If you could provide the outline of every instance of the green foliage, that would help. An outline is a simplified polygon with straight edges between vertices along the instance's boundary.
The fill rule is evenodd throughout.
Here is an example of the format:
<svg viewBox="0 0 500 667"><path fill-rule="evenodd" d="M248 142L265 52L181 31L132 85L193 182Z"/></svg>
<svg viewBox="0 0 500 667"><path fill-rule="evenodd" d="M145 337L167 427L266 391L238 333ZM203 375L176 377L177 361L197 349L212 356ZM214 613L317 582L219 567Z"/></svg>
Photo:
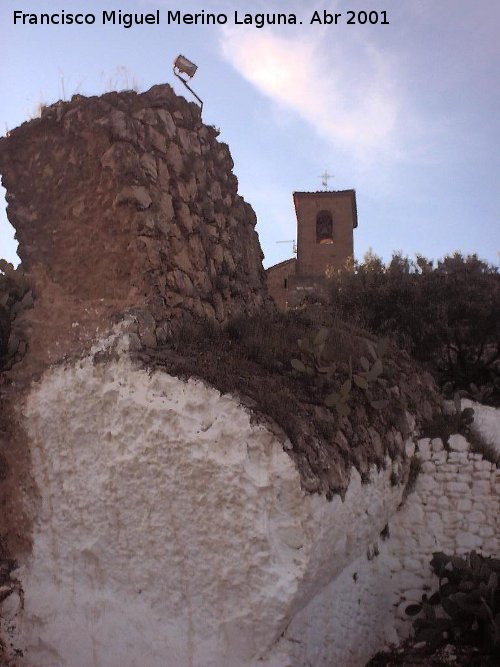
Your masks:
<svg viewBox="0 0 500 667"><path fill-rule="evenodd" d="M406 609L407 615L417 617L413 622L416 640L425 642L433 649L452 640L500 653L500 589L499 585L500 567L500 559L482 556L473 551L465 557L447 555L441 552L434 553L431 563L432 569L439 578L439 590L430 596L423 594L421 603L409 605Z"/></svg>
<svg viewBox="0 0 500 667"><path fill-rule="evenodd" d="M27 282L21 269L14 269L13 265L9 263L4 259L0 259L0 371L4 365L5 358L13 355L17 350L19 342L16 336L11 336L11 322L13 318L14 309L17 305L21 301L28 290Z"/></svg>
<svg viewBox="0 0 500 667"><path fill-rule="evenodd" d="M302 354L303 360L294 358L291 363L294 369L312 376L316 373L324 374L330 376L336 371L336 365L322 359L325 352L325 348L329 335L329 331L327 327L322 327L316 332L307 332L305 336L297 341L298 347Z"/></svg>
<svg viewBox="0 0 500 667"><path fill-rule="evenodd" d="M362 263L353 263L350 267L331 276L331 302L335 312L380 336L389 336L419 360L426 363L441 385L445 385L450 393L460 389L463 394L500 406L500 276L498 268L479 260L476 255L464 257L458 253L444 258L435 265L419 255L414 262L396 253L386 267L374 254L367 255Z"/></svg>
<svg viewBox="0 0 500 667"><path fill-rule="evenodd" d="M375 344L364 338L365 345L372 361L363 355L355 362L356 371L353 371L353 361L350 355L347 370L347 377L336 391L331 391L334 379L341 369L331 360L334 355L332 347L332 339L329 327L321 327L318 331L309 333L297 342L302 358L292 358L291 365L297 372L304 373L313 378L323 379L322 385L329 389L323 403L330 409L335 409L339 416L348 416L351 411L349 402L354 386L365 392L372 407L377 410L385 408L390 402L386 399L372 399L370 389L382 375L384 370L382 360L389 347L389 341L385 338Z"/></svg>

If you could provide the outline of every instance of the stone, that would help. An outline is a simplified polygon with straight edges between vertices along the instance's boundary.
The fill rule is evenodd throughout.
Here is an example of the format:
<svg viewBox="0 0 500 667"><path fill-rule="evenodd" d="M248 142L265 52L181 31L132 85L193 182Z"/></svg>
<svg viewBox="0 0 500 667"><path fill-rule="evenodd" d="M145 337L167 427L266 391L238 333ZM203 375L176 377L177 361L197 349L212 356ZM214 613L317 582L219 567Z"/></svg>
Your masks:
<svg viewBox="0 0 500 667"><path fill-rule="evenodd" d="M162 190L170 191L170 172L168 166L166 162L162 157L158 157L157 163L158 171L158 178L159 184Z"/></svg>
<svg viewBox="0 0 500 667"><path fill-rule="evenodd" d="M139 210L144 210L150 207L152 203L152 200L149 192L147 188L143 186L125 186L118 194L115 199L115 205L124 205L128 204L133 205Z"/></svg>
<svg viewBox="0 0 500 667"><path fill-rule="evenodd" d="M153 109L148 108L144 108L132 114L132 117L142 122L153 126L157 124L159 120L158 115Z"/></svg>
<svg viewBox="0 0 500 667"><path fill-rule="evenodd" d="M448 525L453 524L459 523L461 521L462 515L456 508L452 510L447 510L442 512L441 515L444 523ZM456 507L455 502L451 507Z"/></svg>
<svg viewBox="0 0 500 667"><path fill-rule="evenodd" d="M187 181L183 182L178 181L177 186L179 197L185 202L195 202L197 198L198 194L198 189L195 178L192 175Z"/></svg>
<svg viewBox="0 0 500 667"><path fill-rule="evenodd" d="M222 199L222 194L220 185L217 181L213 181L213 182L210 189L210 197L211 197L213 201L218 201Z"/></svg>
<svg viewBox="0 0 500 667"><path fill-rule="evenodd" d="M147 132L149 141L155 149L165 154L167 151L167 145L166 138L162 134L152 127L148 127L148 131Z"/></svg>
<svg viewBox="0 0 500 667"><path fill-rule="evenodd" d="M117 177L128 182L137 182L141 177L142 172L140 160L136 150L131 144L123 142L119 142L114 144L100 157L101 165L105 168L109 168L113 173ZM79 213L76 209L74 214L79 215Z"/></svg>
<svg viewBox="0 0 500 667"><path fill-rule="evenodd" d="M180 293L174 292L168 290L165 294L166 303L170 307L174 308L182 305L184 301L184 297ZM177 287L174 275L172 271L172 278L166 280L171 286Z"/></svg>
<svg viewBox="0 0 500 667"><path fill-rule="evenodd" d="M204 247L200 237L194 233L189 239L189 247L190 255L192 259L193 266L199 271L206 266L206 255ZM207 280L209 275L205 274L207 278Z"/></svg>
<svg viewBox="0 0 500 667"><path fill-rule="evenodd" d="M469 445L466 439L460 434L452 434L449 438L449 446L450 450L457 452L469 452Z"/></svg>
<svg viewBox="0 0 500 667"><path fill-rule="evenodd" d="M166 151L167 157L167 161L169 166L169 170L172 169L176 176L179 176L182 172L184 167L184 163L182 155L180 150L176 143L170 142Z"/></svg>
<svg viewBox="0 0 500 667"><path fill-rule="evenodd" d="M488 496L491 492L491 485L489 481L484 480L474 481L474 486L473 486L475 494L478 495L485 494L483 495Z"/></svg>
<svg viewBox="0 0 500 667"><path fill-rule="evenodd" d="M482 541L480 537L469 532L459 532L456 537L456 542L458 546L462 549L467 550L472 550L477 549L480 545Z"/></svg>
<svg viewBox="0 0 500 667"><path fill-rule="evenodd" d="M474 523L477 524L485 523L486 519L486 515L484 511L481 511L477 509L473 509L468 515L469 522L470 521Z"/></svg>
<svg viewBox="0 0 500 667"><path fill-rule="evenodd" d="M430 438L423 438L417 441L417 446L418 454L421 459L425 460L429 459L431 455Z"/></svg>
<svg viewBox="0 0 500 667"><path fill-rule="evenodd" d="M495 537L495 529L490 526L479 526L479 535L483 538Z"/></svg>
<svg viewBox="0 0 500 667"><path fill-rule="evenodd" d="M187 204L183 202L179 204L177 212L177 217L185 233L189 235L193 232L194 226L194 219Z"/></svg>
<svg viewBox="0 0 500 667"><path fill-rule="evenodd" d="M473 475L473 479L476 480L488 481L489 482L491 477L491 473L489 471L485 470L474 470Z"/></svg>
<svg viewBox="0 0 500 667"><path fill-rule="evenodd" d="M466 463L468 459L467 452L461 451L450 451L448 455L448 459L451 463L455 463L462 464Z"/></svg>
<svg viewBox="0 0 500 667"><path fill-rule="evenodd" d="M137 143L138 139L137 131L133 124L128 118L126 114L122 111L114 108L109 114L97 121L97 124L105 127L109 129L111 138L114 141L127 141L133 143Z"/></svg>
<svg viewBox="0 0 500 667"><path fill-rule="evenodd" d="M172 88L167 84L158 84L149 89L145 94L147 101L146 103L151 105L151 107L170 107L175 101L175 94Z"/></svg>
<svg viewBox="0 0 500 667"><path fill-rule="evenodd" d="M191 274L193 267L187 248L183 248L181 251L172 258L173 264L182 271L187 274Z"/></svg>
<svg viewBox="0 0 500 667"><path fill-rule="evenodd" d="M188 275L180 270L174 270L175 284L180 294L187 296L192 296L194 292L194 287L192 282Z"/></svg>
<svg viewBox="0 0 500 667"><path fill-rule="evenodd" d="M158 109L157 113L163 132L169 139L173 139L176 135L177 129L175 124L170 113L165 109Z"/></svg>
<svg viewBox="0 0 500 667"><path fill-rule="evenodd" d="M162 192L160 199L160 207L162 215L169 221L173 219L175 215L173 204L172 196L166 192Z"/></svg>
<svg viewBox="0 0 500 667"><path fill-rule="evenodd" d="M467 482L457 481L450 481L446 483L446 488L448 492L453 493L470 493L471 490L469 485Z"/></svg>
<svg viewBox="0 0 500 667"><path fill-rule="evenodd" d="M191 139L191 133L183 128L178 128L178 137L181 148L185 154L189 154L192 152Z"/></svg>
<svg viewBox="0 0 500 667"><path fill-rule="evenodd" d="M433 463L438 466L441 466L446 463L446 462L448 458L448 453L447 451L443 449L443 450L436 452L433 453L432 458Z"/></svg>
<svg viewBox="0 0 500 667"><path fill-rule="evenodd" d="M202 302L201 306L202 304L203 313L207 319L212 320L214 320L216 316L214 307L209 303L207 302Z"/></svg>
<svg viewBox="0 0 500 667"><path fill-rule="evenodd" d="M155 159L153 155L148 153L146 153L141 156L140 162L144 172L150 181L156 182L158 177L158 172Z"/></svg>
<svg viewBox="0 0 500 667"><path fill-rule="evenodd" d="M458 501L457 506L457 510L461 512L466 512L472 509L472 501L468 498L463 498Z"/></svg>
<svg viewBox="0 0 500 667"><path fill-rule="evenodd" d="M442 451L444 447L443 443L441 439L442 438L435 438L431 440L431 443L432 451L436 453Z"/></svg>
<svg viewBox="0 0 500 667"><path fill-rule="evenodd" d="M482 460L476 460L474 463L474 470L479 471L491 471L492 467L492 465L490 461Z"/></svg>
<svg viewBox="0 0 500 667"><path fill-rule="evenodd" d="M236 264L234 260L230 250L226 248L224 250L224 256L223 263L225 266L226 271L231 275L235 274L236 268Z"/></svg>

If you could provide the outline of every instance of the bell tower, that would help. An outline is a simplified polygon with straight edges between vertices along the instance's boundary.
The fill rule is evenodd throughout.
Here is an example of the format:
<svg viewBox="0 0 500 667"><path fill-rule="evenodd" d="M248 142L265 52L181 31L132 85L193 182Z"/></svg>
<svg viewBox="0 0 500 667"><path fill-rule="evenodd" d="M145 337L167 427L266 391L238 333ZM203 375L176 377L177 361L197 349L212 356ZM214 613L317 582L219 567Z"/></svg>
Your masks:
<svg viewBox="0 0 500 667"><path fill-rule="evenodd" d="M329 269L341 269L353 255L353 231L358 225L355 189L336 191L294 192L293 197L297 222L297 257L286 260L267 269L267 279L268 289L278 308L283 311L300 306L307 297L319 296L328 292L327 274Z"/></svg>
<svg viewBox="0 0 500 667"><path fill-rule="evenodd" d="M300 276L314 276L323 277L328 268L341 268L349 258L353 256L353 230L358 226L355 190L351 189L338 191L298 192L293 193L297 222L297 261L296 274Z"/></svg>

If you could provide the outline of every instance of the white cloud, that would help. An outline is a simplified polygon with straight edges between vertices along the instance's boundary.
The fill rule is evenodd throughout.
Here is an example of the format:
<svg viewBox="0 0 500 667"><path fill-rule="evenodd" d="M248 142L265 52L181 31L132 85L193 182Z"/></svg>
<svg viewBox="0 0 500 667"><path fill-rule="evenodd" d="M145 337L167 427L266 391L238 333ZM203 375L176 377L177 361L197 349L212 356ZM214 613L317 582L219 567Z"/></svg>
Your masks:
<svg viewBox="0 0 500 667"><path fill-rule="evenodd" d="M381 155L393 159L399 155L396 138L397 126L402 103L397 93L390 60L376 48L365 41L361 42L350 37L348 45L334 40L330 34L317 29L300 38L283 37L269 30L255 31L228 29L221 32L221 45L223 54L236 70L261 92L283 108L293 111L310 124L337 148L347 151L361 162L370 162Z"/></svg>

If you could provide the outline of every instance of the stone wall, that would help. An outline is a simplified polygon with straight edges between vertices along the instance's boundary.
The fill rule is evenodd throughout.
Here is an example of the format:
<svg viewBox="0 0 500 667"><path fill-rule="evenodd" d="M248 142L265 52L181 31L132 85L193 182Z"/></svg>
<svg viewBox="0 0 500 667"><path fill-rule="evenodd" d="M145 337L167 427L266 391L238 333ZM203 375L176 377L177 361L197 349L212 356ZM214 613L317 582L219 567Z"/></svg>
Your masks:
<svg viewBox="0 0 500 667"><path fill-rule="evenodd" d="M266 271L268 291L276 306L282 312L299 308L305 304L327 304L329 300L329 284L327 276L300 274L296 272L297 262L294 258L268 268Z"/></svg>
<svg viewBox="0 0 500 667"><path fill-rule="evenodd" d="M44 109L40 118L22 125L0 141L0 173L7 192L7 215L16 232L23 267L32 287L35 304L24 323L30 340L30 355L41 367L87 345L100 332L109 328L110 320L128 309L138 309L146 344L164 341L172 325L187 315L205 317L222 324L238 313L252 314L268 302L254 212L237 193L237 180L232 172L233 164L227 145L217 142L217 130L202 124L198 107L175 95L169 85L159 85L144 93L109 93L99 98L74 97L70 102L60 102Z"/></svg>
<svg viewBox="0 0 500 667"><path fill-rule="evenodd" d="M409 604L421 601L422 593L437 590L438 582L430 567L432 552L443 551L448 554L465 554L474 549L487 556L497 556L500 552L500 469L481 455L471 451L469 443L460 435L451 435L447 448L439 438L431 440L427 438L418 441L415 454L423 465L413 490L399 510L392 514L382 535L359 555L302 610L293 619L276 648L289 656L290 664L296 666L312 664L318 667L337 665L348 667L363 667L372 656L383 647L399 643L411 633L411 621L404 611ZM495 440L489 440L500 451L500 410L495 410L496 427ZM473 404L479 417L478 424L482 427L484 407ZM482 436L489 435L481 427Z"/></svg>
<svg viewBox="0 0 500 667"><path fill-rule="evenodd" d="M295 275L296 265L296 259L292 258L266 269L267 283L268 290L278 309L284 312L287 310L288 293L288 280L291 275Z"/></svg>

